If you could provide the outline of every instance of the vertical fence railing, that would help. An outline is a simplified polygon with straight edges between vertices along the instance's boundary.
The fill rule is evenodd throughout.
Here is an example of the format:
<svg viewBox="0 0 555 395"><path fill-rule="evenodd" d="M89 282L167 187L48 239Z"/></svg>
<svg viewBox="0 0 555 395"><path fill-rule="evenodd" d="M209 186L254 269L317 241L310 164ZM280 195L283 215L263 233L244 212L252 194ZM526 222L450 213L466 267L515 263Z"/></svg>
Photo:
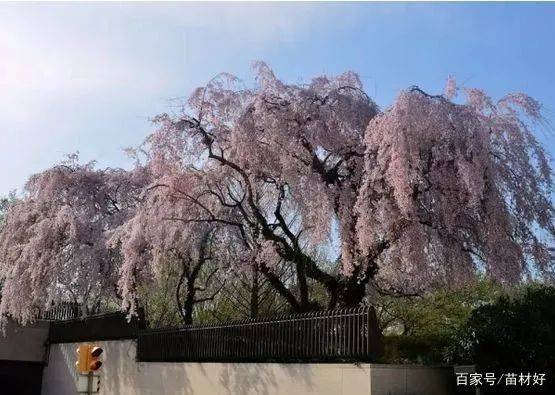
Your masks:
<svg viewBox="0 0 555 395"><path fill-rule="evenodd" d="M73 303L64 303L52 307L45 311L40 312L38 315L39 319L44 320L51 321L68 320L78 318L80 314L80 305Z"/></svg>
<svg viewBox="0 0 555 395"><path fill-rule="evenodd" d="M327 311L226 323L191 326L169 330L152 330L138 331L137 355L138 361L183 361L200 362L217 361L221 362L248 361L372 361L377 353L374 310L366 307Z"/></svg>

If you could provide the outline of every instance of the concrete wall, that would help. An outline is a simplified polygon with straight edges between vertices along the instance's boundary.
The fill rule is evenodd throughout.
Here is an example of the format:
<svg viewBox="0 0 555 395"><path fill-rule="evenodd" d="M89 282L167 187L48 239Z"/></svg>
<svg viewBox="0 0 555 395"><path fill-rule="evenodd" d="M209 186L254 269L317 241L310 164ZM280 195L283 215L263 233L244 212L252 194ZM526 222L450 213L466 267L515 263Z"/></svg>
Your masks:
<svg viewBox="0 0 555 395"><path fill-rule="evenodd" d="M93 342L104 348L100 395L128 395L135 394L148 395L199 394L203 395L224 394L300 395L305 394L356 395L450 395L454 380L451 369L361 364L292 364L258 363L139 363L135 361L136 346L134 341ZM44 369L42 395L74 395L77 378L74 367L76 343L51 345L48 364Z"/></svg>
<svg viewBox="0 0 555 395"><path fill-rule="evenodd" d="M46 350L45 344L48 337L48 323L44 322L38 322L33 325L25 327L21 327L12 322L8 321L3 335L0 331L0 394L36 395L40 395L43 363Z"/></svg>
<svg viewBox="0 0 555 395"><path fill-rule="evenodd" d="M45 343L48 337L48 322L38 322L30 326L22 327L8 320L6 331L5 337L0 332L0 360L23 361L42 362L45 354Z"/></svg>

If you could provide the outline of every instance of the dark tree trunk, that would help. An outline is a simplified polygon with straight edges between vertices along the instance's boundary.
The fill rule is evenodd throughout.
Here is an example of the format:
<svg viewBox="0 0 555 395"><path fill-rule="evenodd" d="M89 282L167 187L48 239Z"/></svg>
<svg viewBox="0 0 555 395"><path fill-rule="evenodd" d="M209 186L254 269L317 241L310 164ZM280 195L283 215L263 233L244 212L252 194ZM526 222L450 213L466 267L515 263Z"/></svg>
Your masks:
<svg viewBox="0 0 555 395"><path fill-rule="evenodd" d="M196 279L188 281L186 294L185 299L183 306L183 311L182 315L184 322L184 324L189 325L193 323L193 318L192 320L194 306L195 302L195 293L194 283Z"/></svg>
<svg viewBox="0 0 555 395"><path fill-rule="evenodd" d="M293 311L298 312L302 311L299 303L293 294L281 280L281 279L268 268L262 264L260 269L270 284L278 293L281 296L286 300Z"/></svg>
<svg viewBox="0 0 555 395"><path fill-rule="evenodd" d="M219 290L211 297L196 300L197 291L207 289L212 276L216 271L209 275L203 288L197 287L197 281L202 270L206 263L210 258L208 250L209 247L211 232L206 232L201 239L199 247L199 255L198 260L194 261L191 257L187 257L179 253L178 256L181 261L182 267L182 272L176 288L176 299L180 315L186 325L192 324L193 311L196 303L200 303L209 300L213 299L216 294ZM186 288L184 300L181 299L181 288L186 281Z"/></svg>
<svg viewBox="0 0 555 395"><path fill-rule="evenodd" d="M346 308L350 308L357 307L361 305L366 294L366 283L355 284L351 283L348 283L341 289L339 297L341 306Z"/></svg>
<svg viewBox="0 0 555 395"><path fill-rule="evenodd" d="M259 296L259 273L258 266L254 264L253 268L252 279L252 285L250 299L250 318L254 318L258 317L259 313L259 301L260 303Z"/></svg>
<svg viewBox="0 0 555 395"><path fill-rule="evenodd" d="M195 284L198 274L197 268L191 271L188 266L186 261L182 259L182 273L178 282L175 295L179 313L186 325L192 324L192 318L195 301ZM186 284L185 296L182 300L181 289L185 282Z"/></svg>
<svg viewBox="0 0 555 395"><path fill-rule="evenodd" d="M301 311L310 311L310 304L308 287L306 275L305 270L305 265L301 262L297 262L295 266L296 268L297 279L297 283L299 288L300 308Z"/></svg>

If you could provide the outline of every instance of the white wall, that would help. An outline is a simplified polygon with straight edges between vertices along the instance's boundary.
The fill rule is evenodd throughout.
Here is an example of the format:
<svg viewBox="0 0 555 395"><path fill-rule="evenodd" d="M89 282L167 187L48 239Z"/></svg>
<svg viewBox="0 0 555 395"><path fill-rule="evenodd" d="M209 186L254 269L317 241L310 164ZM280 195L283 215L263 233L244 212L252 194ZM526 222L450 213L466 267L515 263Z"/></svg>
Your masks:
<svg viewBox="0 0 555 395"><path fill-rule="evenodd" d="M235 394L290 395L313 394L348 395L449 395L452 382L450 373L447 369L431 368L414 368L399 366L360 364L287 364L265 363L139 363L135 361L136 346L134 341L119 341L93 342L104 349L103 359L101 391L102 395L129 395L133 394L156 395L189 394L212 395ZM77 377L74 367L77 343L51 345L48 364L44 370L42 395L74 395Z"/></svg>

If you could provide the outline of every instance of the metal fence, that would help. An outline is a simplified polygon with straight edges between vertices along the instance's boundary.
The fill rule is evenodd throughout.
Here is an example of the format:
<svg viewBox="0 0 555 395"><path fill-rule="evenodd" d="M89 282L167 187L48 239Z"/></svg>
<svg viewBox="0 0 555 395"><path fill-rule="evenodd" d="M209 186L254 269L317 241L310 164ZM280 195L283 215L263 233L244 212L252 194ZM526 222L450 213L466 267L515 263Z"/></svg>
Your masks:
<svg viewBox="0 0 555 395"><path fill-rule="evenodd" d="M38 314L38 318L41 320L51 321L66 320L78 318L80 314L81 308L80 304L72 303L61 303L63 304L56 305L45 311L43 311Z"/></svg>
<svg viewBox="0 0 555 395"><path fill-rule="evenodd" d="M140 329L145 329L144 313L139 309L138 316L131 317L128 321L126 314L119 312L103 314L88 317L81 319L74 319L62 321L54 321L50 322L49 339L50 343L61 343L87 341L102 340L135 339Z"/></svg>
<svg viewBox="0 0 555 395"><path fill-rule="evenodd" d="M235 362L280 361L284 362L305 361L373 361L378 353L378 335L373 331L376 326L376 318L373 308L359 308L318 312L264 319L256 319L230 323L193 326L170 330L147 330L138 332L137 357L139 361L162 362L182 361L195 362Z"/></svg>

